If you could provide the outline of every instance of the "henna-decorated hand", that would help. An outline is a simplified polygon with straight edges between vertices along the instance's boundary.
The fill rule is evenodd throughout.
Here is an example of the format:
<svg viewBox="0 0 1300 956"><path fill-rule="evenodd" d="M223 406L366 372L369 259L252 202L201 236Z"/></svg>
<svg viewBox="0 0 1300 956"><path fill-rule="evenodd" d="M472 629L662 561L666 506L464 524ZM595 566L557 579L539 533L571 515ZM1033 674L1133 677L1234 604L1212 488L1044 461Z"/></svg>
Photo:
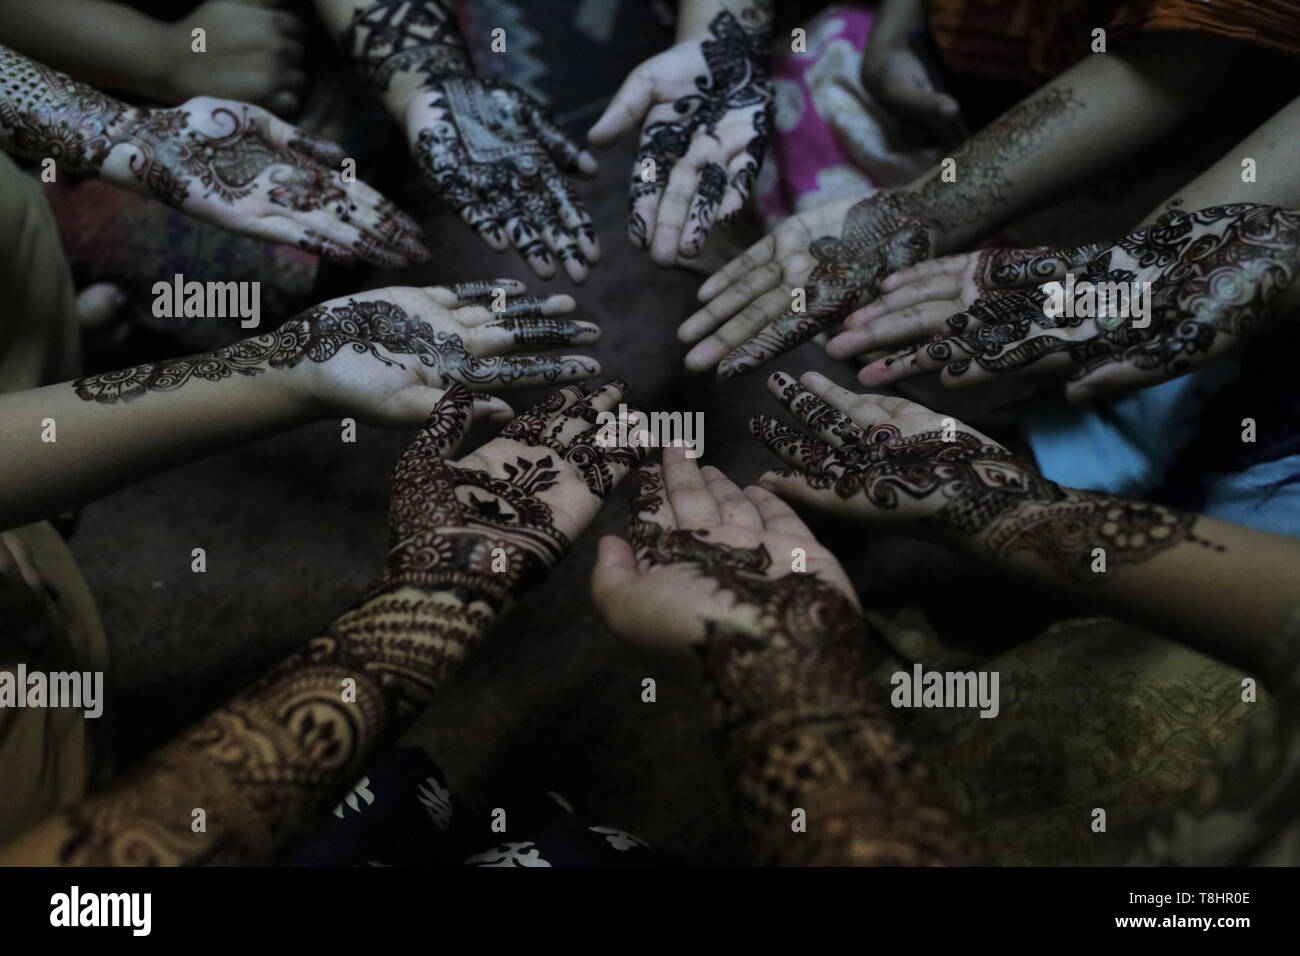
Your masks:
<svg viewBox="0 0 1300 956"><path fill-rule="evenodd" d="M649 648L675 650L701 644L712 629L765 632L815 644L833 643L836 628L848 627L859 644L863 626L852 587L839 564L786 504L770 492L752 485L742 491L715 467L700 468L678 448L665 448L663 466L645 466L637 472L638 490L626 540L613 536L604 537L592 579L593 599L613 630ZM791 570L800 551L806 571ZM822 616L834 607L840 617Z"/></svg>
<svg viewBox="0 0 1300 956"><path fill-rule="evenodd" d="M928 220L920 203L905 191L879 191L864 199L837 200L787 218L768 236L709 278L699 289L699 299L707 304L678 327L679 340L695 344L684 360L689 371L702 371L717 365L720 378L732 378L800 345L847 315L854 307L877 296L881 281L888 275L932 256L939 229Z"/></svg>
<svg viewBox="0 0 1300 956"><path fill-rule="evenodd" d="M507 84L470 75L443 75L428 78L409 100L404 119L415 161L438 195L495 250L502 251L513 245L537 275L546 279L555 275L557 258L572 281L582 283L600 254L591 219L563 173L593 177L597 168L594 158L579 147L527 94Z"/></svg>
<svg viewBox="0 0 1300 956"><path fill-rule="evenodd" d="M420 239L420 226L368 184L341 180L343 152L337 145L314 138L259 107L235 101L198 96L173 109L133 109L123 119L100 173L104 180L176 206L196 218L240 234L268 241L291 244L337 262L352 264L362 261L390 268L403 268L430 258Z"/></svg>
<svg viewBox="0 0 1300 956"><path fill-rule="evenodd" d="M130 401L148 392L180 388L192 379L221 380L236 374L255 375L270 369L284 370L289 389L317 415L347 414L376 425L408 426L422 422L442 391L457 382L478 393L583 380L600 373L600 365L588 356L531 354L552 347L589 344L599 337L598 326L566 317L576 306L571 296L528 297L522 282L504 279L462 283L447 287L379 289L320 303L272 331L212 352L84 378L74 383L81 398L106 403ZM502 400L482 396L475 409L494 418L509 418L512 410Z"/></svg>
<svg viewBox="0 0 1300 956"><path fill-rule="evenodd" d="M650 251L653 262L670 267L678 256L698 256L714 221L730 222L741 212L753 186L773 131L773 92L769 74L771 8L766 1L746 7L738 17L725 10L715 14L704 36L691 38L642 63L630 74L587 136L594 146L607 146L642 125L641 144L633 170L630 197L629 235L633 243Z"/></svg>
<svg viewBox="0 0 1300 956"><path fill-rule="evenodd" d="M930 259L888 275L880 284L880 297L846 317L844 330L827 342L825 351L834 359L849 359L876 350L901 346L939 335L947 330L946 320L955 313L965 310L982 297L998 291L1027 288L1064 275L1074 260L1064 258L1068 250L1051 250L1044 248L990 248Z"/></svg>
<svg viewBox="0 0 1300 956"><path fill-rule="evenodd" d="M642 468L628 538L605 537L592 579L593 598L612 628L646 646L674 651L693 648L715 700L715 711L747 829L755 837L759 862L793 864L924 864L973 861L977 851L907 744L899 738L880 693L869 681L867 628L852 588L839 564L783 502L758 487L741 490L716 469L700 469L678 449L665 449L664 468ZM807 834L791 834L791 812L802 807L811 822Z"/></svg>
<svg viewBox="0 0 1300 956"><path fill-rule="evenodd" d="M405 587L461 593L465 599L484 598L496 609L547 575L597 513L606 495L645 457L646 448L608 446L600 443L599 413L615 411L628 397L628 387L614 380L593 393L572 385L553 393L515 419L496 438L455 463L444 459L458 444L469 420L470 394L457 385L447 391L420 435L398 461L392 481L390 516L394 542L376 591Z"/></svg>
<svg viewBox="0 0 1300 956"><path fill-rule="evenodd" d="M802 377L803 386L780 372L769 378L769 387L798 418L809 435L761 415L750 420L752 433L792 467L762 475L759 484L783 496L845 517L933 534L947 542L972 549L982 557L1023 559L1028 552L1064 576L1089 584L1106 578L1092 572L1096 548L1104 549L1111 566L1139 563L1185 540L1196 540L1191 533L1195 517L1156 505L1062 487L1044 477L1033 463L968 426L899 397L851 393L811 371Z"/></svg>
<svg viewBox="0 0 1300 956"><path fill-rule="evenodd" d="M941 382L953 386L984 383L1003 375L1066 378L1066 398L1075 401L1156 384L1208 365L1247 339L1273 318L1269 307L1300 276L1300 212L1253 204L1233 204L1192 211L1170 210L1152 225L1111 244L1096 244L1039 256L1056 262L1048 277L1058 285L987 295L946 320L943 336L919 343L861 369L860 381L876 387L925 371L942 369ZM1105 304L1096 290L1104 284L1123 284L1126 294ZM1149 300L1140 296L1142 284L1149 284ZM1073 286L1063 281L1067 272L1075 274ZM1078 301L1066 301L1072 286Z"/></svg>

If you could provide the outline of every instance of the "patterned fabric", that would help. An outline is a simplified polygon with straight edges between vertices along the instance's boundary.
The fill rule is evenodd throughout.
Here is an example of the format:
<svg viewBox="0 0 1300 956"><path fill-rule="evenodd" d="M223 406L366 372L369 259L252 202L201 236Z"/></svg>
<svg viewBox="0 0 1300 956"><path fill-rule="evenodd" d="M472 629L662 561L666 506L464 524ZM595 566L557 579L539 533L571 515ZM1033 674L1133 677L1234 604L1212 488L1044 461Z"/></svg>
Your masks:
<svg viewBox="0 0 1300 956"><path fill-rule="evenodd" d="M294 853L291 863L306 866L446 866L519 867L656 865L665 861L641 840L613 827L593 826L579 818L560 795L552 793L486 811L472 811L452 796L443 773L421 748L401 746L385 754L337 805L324 826Z"/></svg>
<svg viewBox="0 0 1300 956"><path fill-rule="evenodd" d="M1227 37L1291 56L1300 55L1300 8L1291 0L1054 0L927 0L927 22L946 66L956 72L1037 87L1091 53L1092 29L1105 27L1109 44L1143 31L1188 31Z"/></svg>

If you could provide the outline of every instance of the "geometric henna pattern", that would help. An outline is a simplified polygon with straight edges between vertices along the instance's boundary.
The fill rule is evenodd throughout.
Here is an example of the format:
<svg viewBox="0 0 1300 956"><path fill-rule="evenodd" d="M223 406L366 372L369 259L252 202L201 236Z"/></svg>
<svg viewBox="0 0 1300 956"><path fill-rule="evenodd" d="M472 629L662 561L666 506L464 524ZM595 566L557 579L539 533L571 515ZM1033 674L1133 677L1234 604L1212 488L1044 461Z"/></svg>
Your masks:
<svg viewBox="0 0 1300 956"><path fill-rule="evenodd" d="M342 35L342 43L367 86L379 94L387 91L392 75L397 72L416 72L432 77L450 74L473 75L473 69L465 44L455 20L450 11L434 0L421 3L408 0L371 0L367 6L354 11L349 24Z"/></svg>

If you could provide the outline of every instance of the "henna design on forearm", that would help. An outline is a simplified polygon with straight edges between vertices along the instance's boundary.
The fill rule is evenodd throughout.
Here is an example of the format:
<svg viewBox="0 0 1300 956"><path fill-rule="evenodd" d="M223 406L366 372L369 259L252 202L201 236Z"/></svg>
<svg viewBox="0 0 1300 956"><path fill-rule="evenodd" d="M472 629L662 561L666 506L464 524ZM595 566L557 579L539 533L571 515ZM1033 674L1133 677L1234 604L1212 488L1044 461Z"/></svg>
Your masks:
<svg viewBox="0 0 1300 956"><path fill-rule="evenodd" d="M833 491L841 499L863 498L882 512L921 509L920 524L946 533L979 537L995 557L1007 559L1022 551L1033 553L1062 575L1080 583L1099 583L1107 577L1093 572L1094 548L1104 548L1108 569L1143 563L1181 543L1195 543L1222 553L1225 549L1194 534L1197 517L1155 504L1065 488L1044 477L1033 464L996 443L961 428L947 436L942 428L904 435L894 423L880 423L864 429L793 381L783 388L782 400L813 432L831 432L840 443L837 447L761 415L751 419L752 434L795 468L779 474L800 477L810 488Z"/></svg>
<svg viewBox="0 0 1300 956"><path fill-rule="evenodd" d="M430 324L387 301L349 301L346 305L316 306L275 330L209 353L173 359L78 379L71 384L81 399L108 404L133 401L150 392L175 390L195 379L214 382L240 375L258 375L268 369L290 369L305 361L324 363L346 349L369 355L383 365L405 367L395 356L409 355L432 371L439 383L459 382L471 386L507 386L525 379L552 382L563 376L595 373L596 366L578 357L530 356L476 356L468 350L459 334L435 330Z"/></svg>
<svg viewBox="0 0 1300 956"><path fill-rule="evenodd" d="M663 498L662 480L656 472L640 471L628 534L641 564L693 563L699 574L730 594L737 608L752 615L752 625L744 626L736 619L705 619L705 638L697 648L713 697L748 831L757 839L759 862L790 864L907 865L974 862L977 849L887 715L888 711L868 683L865 655L865 619L846 594L812 574L794 572L771 578L772 560L765 546L744 549L710 541L708 530L666 530L645 516L656 513ZM807 812L808 832L791 833L791 813L796 807Z"/></svg>
<svg viewBox="0 0 1300 956"><path fill-rule="evenodd" d="M68 174L95 174L121 137L126 124L127 110L123 103L0 45L0 142L7 140L13 152L32 158L53 158Z"/></svg>
<svg viewBox="0 0 1300 956"><path fill-rule="evenodd" d="M764 0L744 8L738 16L726 10L717 13L707 26L711 37L700 44L707 71L694 79L698 91L675 99L673 108L680 118L647 124L644 130L630 190L630 233L644 248L649 245L646 223L636 206L643 198L663 192L674 165L685 156L699 131L714 137L720 122L732 111L752 110L753 135L745 147L746 160L730 183L743 196L749 196L774 130L774 106L769 74L771 4ZM698 245L707 233L728 185L727 170L712 160L701 167L699 184L688 218L687 233ZM656 174L652 182L646 182L641 175L645 160L653 161Z"/></svg>
<svg viewBox="0 0 1300 956"><path fill-rule="evenodd" d="M936 174L914 191L896 190L875 192L849 209L840 236L821 236L810 243L809 250L817 262L805 284L806 300L804 313L789 311L728 354L718 369L723 378L730 378L794 348L841 319L860 302L878 297L880 282L892 272L932 257L945 233L988 215L1005 201L1007 191L1013 184L1004 170L1039 149L1081 105L1070 90L1057 89L1017 105L968 142L953 156L957 163L956 181L949 183Z"/></svg>
<svg viewBox="0 0 1300 956"><path fill-rule="evenodd" d="M412 72L428 77L474 74L465 42L449 9L435 0L370 0L367 4L354 11L347 27L341 35L341 42L367 86L377 93L385 93L395 72Z"/></svg>

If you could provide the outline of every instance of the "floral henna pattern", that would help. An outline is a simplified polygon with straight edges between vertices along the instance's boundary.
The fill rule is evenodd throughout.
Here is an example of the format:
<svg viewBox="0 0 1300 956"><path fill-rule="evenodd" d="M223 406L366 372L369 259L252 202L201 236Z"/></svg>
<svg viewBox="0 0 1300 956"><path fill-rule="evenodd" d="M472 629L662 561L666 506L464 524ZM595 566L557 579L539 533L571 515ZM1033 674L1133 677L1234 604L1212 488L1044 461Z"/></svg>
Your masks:
<svg viewBox="0 0 1300 956"><path fill-rule="evenodd" d="M753 619L749 626L733 620L706 619L704 641L696 647L715 702L718 725L725 737L747 829L758 839L758 859L764 863L887 865L973 862L977 857L976 848L896 729L868 680L864 638L867 623L848 597L813 574L792 572L774 578L767 547L741 548L710 542L708 530L667 530L650 519L664 499L660 475L641 470L628 534L640 562L651 564L691 563ZM791 811L801 807L815 824L804 834L791 834Z"/></svg>
<svg viewBox="0 0 1300 956"><path fill-rule="evenodd" d="M209 118L230 132L212 137L190 129L190 112L182 109L150 111L135 125L127 142L136 150L130 161L131 172L162 201L180 207L198 185L198 195L232 203L251 194L261 174L271 168L269 198L273 204L301 212L329 208L345 223L356 209L331 171L271 142L245 108L241 113L223 106L213 109Z"/></svg>
<svg viewBox="0 0 1300 956"><path fill-rule="evenodd" d="M738 17L725 10L718 13L708 25L711 38L700 44L707 71L694 79L697 91L675 99L673 108L680 118L646 125L630 190L630 234L645 249L650 239L644 219L636 208L643 198L662 192L675 163L685 156L697 134L716 136L718 125L730 112L752 111L753 135L745 149L747 159L730 183L744 196L749 195L774 130L773 94L768 75L771 5L765 1L746 8ZM695 246L703 243L728 184L727 171L717 162L707 162L700 171L699 186L689 214L687 232ZM647 160L654 162L654 181L646 182L641 174Z"/></svg>
<svg viewBox="0 0 1300 956"><path fill-rule="evenodd" d="M1113 245L1095 244L1060 255L1081 271L1077 279L1097 285L1151 283L1149 324L1142 328L1131 321L1108 323L1089 317L1052 317L1044 307L1048 295L1043 289L989 296L948 321L955 334L924 345L928 358L946 365L950 375L962 375L974 361L984 370L1000 373L1019 373L1049 355L1064 353L1070 358L1073 380L1082 378L1104 365L1125 364L1140 372L1175 377L1200 366L1254 332L1274 299L1300 275L1300 213L1254 204L1234 204L1193 211L1170 210L1148 229L1136 231ZM1091 334L1066 338L1050 334L1051 330L1086 326ZM1030 263L1053 261L1051 252ZM1057 266L1050 279L1065 273Z"/></svg>
<svg viewBox="0 0 1300 956"><path fill-rule="evenodd" d="M1192 542L1222 552L1224 548L1193 534L1197 517L1153 504L1064 488L1043 476L1032 464L998 444L961 428L947 433L942 429L904 434L895 424L881 423L863 429L845 421L844 415L792 382L783 389L783 400L813 432L833 434L840 443L835 447L762 415L750 420L753 435L797 468L779 473L800 478L812 489L830 490L843 499L862 498L884 513L897 513L907 504L922 506L921 524L964 536L981 536L995 556L1006 558L1020 552L1032 552L1064 576L1085 584L1105 579L1093 572L1094 548L1104 548L1108 567L1144 563L1179 543Z"/></svg>
<svg viewBox="0 0 1300 956"><path fill-rule="evenodd" d="M480 387L507 386L526 379L551 382L575 374L593 375L596 367L582 359L545 356L474 356L456 333L435 330L430 324L389 302L349 300L346 305L317 306L275 330L215 351L86 377L71 383L81 399L108 404L133 401L150 392L175 390L195 379L218 382L236 375L257 375L268 369L292 368L305 361L322 363L346 349L369 355L386 366L406 367L395 357L408 355L434 373L435 380L443 385L454 382ZM530 329L515 336L522 343L532 334Z"/></svg>

